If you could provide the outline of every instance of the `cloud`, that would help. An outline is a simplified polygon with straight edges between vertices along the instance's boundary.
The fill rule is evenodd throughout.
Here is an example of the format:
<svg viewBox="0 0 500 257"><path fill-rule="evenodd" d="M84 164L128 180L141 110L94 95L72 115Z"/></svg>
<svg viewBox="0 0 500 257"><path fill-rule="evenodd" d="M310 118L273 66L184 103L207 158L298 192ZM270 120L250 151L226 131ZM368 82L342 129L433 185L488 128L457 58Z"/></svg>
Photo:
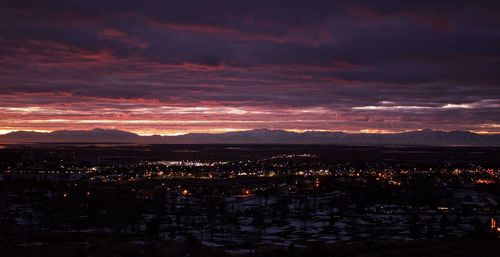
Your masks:
<svg viewBox="0 0 500 257"><path fill-rule="evenodd" d="M0 10L0 93L2 114L10 123L3 122L0 127L19 128L26 124L41 130L79 126L111 126L150 131L152 126L159 131L218 129L246 129L258 127L334 130L402 130L428 127L447 129L459 128L467 130L478 129L478 124L499 124L498 101L493 96L499 95L500 35L498 31L500 4L494 1L417 1L311 1L153 1L145 3L140 1L71 1L3 1ZM133 121L185 120L189 126L164 122L130 124L126 119ZM68 121L80 119L102 121L94 124L80 124Z"/></svg>
<svg viewBox="0 0 500 257"><path fill-rule="evenodd" d="M457 104L453 103L448 103L443 105L425 106L398 105L393 105L396 103L392 102L382 101L382 105L374 106L360 106L352 107L353 110L371 110L392 111L396 111L401 110L405 111L418 110L436 110L459 109L468 109L491 108L500 108L500 99L487 99L476 102L468 103L461 103Z"/></svg>

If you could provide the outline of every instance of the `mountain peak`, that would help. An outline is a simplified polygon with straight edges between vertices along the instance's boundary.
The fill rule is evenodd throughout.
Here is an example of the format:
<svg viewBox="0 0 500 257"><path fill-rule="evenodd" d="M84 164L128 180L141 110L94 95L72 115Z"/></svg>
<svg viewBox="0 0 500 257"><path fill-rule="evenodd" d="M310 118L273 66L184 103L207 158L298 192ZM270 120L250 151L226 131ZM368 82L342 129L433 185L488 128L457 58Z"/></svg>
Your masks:
<svg viewBox="0 0 500 257"><path fill-rule="evenodd" d="M254 132L267 132L276 131L271 129L265 128L258 128L256 129L249 130L247 131Z"/></svg>
<svg viewBox="0 0 500 257"><path fill-rule="evenodd" d="M500 146L500 135L485 135L464 131L454 131L448 132L429 129L407 132L388 134L363 134L336 132L314 131L308 131L304 133L292 132L284 130L274 130L265 128L216 134L209 134L199 133L176 136L142 136L122 130L96 128L91 130L62 130L45 133L29 131L21 131L13 132L0 136L0 141L13 142L88 142L153 143L194 144L331 144L394 145L477 145Z"/></svg>

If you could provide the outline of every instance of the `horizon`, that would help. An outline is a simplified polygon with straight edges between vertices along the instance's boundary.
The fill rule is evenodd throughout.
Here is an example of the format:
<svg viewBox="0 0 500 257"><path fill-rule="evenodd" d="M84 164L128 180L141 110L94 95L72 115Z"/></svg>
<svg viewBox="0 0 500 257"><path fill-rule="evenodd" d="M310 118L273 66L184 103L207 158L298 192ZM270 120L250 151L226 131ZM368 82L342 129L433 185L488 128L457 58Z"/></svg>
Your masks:
<svg viewBox="0 0 500 257"><path fill-rule="evenodd" d="M75 132L87 132L96 130L111 131L118 131L131 133L140 136L158 136L171 137L187 135L192 134L210 134L214 135L235 132L246 132L262 130L273 131L279 131L290 132L294 133L301 134L308 132L321 132L334 133L357 134L378 134L382 135L387 134L399 134L406 133L427 131L440 132L444 132L448 133L453 132L466 132L481 135L499 135L500 132L488 132L460 130L438 130L426 128L422 129L413 130L397 131L369 131L365 130L357 131L324 130L294 130L278 129L260 128L237 130L233 130L213 132L192 132L172 134L143 134L132 131L122 129L112 128L106 128L94 127L96 128L84 129L64 129L48 131L40 130L15 130L7 132L0 132L0 136L9 134L17 132L26 132L43 133L48 134L54 132L62 131Z"/></svg>

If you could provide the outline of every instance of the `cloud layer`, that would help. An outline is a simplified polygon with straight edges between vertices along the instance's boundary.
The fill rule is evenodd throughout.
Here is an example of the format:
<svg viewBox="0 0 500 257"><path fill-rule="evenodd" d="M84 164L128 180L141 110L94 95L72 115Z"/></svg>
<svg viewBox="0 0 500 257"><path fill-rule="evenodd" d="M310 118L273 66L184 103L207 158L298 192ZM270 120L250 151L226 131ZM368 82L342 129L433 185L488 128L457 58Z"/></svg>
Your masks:
<svg viewBox="0 0 500 257"><path fill-rule="evenodd" d="M257 128L300 130L376 131L387 132L429 128L447 130L467 130L483 132L500 132L500 29L500 2L494 1L325 1L126 1L0 1L0 132L22 129L39 130L105 128L118 128L145 134L159 133L216 132Z"/></svg>

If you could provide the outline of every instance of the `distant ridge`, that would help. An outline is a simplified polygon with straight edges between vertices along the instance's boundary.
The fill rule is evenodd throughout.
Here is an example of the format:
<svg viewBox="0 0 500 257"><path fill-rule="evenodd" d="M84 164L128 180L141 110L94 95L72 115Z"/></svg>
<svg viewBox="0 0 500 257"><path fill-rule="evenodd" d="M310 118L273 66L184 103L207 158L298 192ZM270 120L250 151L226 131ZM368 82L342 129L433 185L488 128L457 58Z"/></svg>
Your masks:
<svg viewBox="0 0 500 257"><path fill-rule="evenodd" d="M488 135L464 131L453 131L447 132L428 129L424 130L389 134L329 132L313 131L308 131L301 133L280 130L260 129L216 134L200 133L194 133L176 136L142 136L126 131L110 129L97 129L90 130L61 130L48 133L25 131L17 131L0 136L0 141L24 143L31 142L64 142L87 143L137 143L160 144L351 144L382 145L429 145L444 146L453 145L476 146L500 146L500 134Z"/></svg>

